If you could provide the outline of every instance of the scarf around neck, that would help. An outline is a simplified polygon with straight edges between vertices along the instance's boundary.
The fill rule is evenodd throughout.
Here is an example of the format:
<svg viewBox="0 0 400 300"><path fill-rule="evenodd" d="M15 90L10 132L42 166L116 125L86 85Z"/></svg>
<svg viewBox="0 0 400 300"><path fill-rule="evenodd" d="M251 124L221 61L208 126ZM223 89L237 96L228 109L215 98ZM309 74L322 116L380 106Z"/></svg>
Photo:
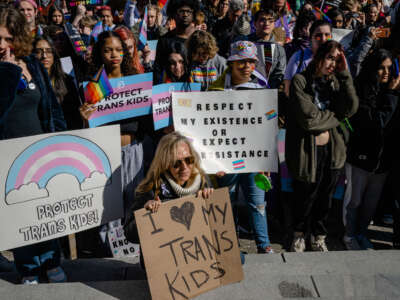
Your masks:
<svg viewBox="0 0 400 300"><path fill-rule="evenodd" d="M194 194L200 189L201 183L201 178L200 174L197 174L193 182L190 186L184 188L177 183L175 181L168 173L165 173L165 176L168 182L175 193L180 197L181 197Z"/></svg>

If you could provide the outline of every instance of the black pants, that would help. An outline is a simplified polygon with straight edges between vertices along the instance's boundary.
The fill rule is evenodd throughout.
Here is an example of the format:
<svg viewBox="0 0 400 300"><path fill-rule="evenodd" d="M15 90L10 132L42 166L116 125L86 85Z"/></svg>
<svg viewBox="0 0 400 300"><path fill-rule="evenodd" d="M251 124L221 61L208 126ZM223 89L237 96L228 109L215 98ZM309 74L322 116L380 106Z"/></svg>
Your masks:
<svg viewBox="0 0 400 300"><path fill-rule="evenodd" d="M329 149L330 145L328 144L324 146L317 146L317 160L316 183L308 183L296 180L293 180L294 197L293 202L294 231L298 232L302 232L307 235L311 234L316 235L326 235L327 233L326 223L332 203L332 197L342 170L332 170L330 167L331 161L331 157Z"/></svg>

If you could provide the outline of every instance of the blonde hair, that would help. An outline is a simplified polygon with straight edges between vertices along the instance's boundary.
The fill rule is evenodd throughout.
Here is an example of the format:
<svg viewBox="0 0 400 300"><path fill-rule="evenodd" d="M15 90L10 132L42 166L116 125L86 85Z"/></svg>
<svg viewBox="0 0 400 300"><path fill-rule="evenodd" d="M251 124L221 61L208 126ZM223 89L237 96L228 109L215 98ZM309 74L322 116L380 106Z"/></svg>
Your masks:
<svg viewBox="0 0 400 300"><path fill-rule="evenodd" d="M194 158L193 169L189 182L193 182L196 175L200 174L202 180L202 184L201 188L203 188L205 184L205 173L200 166L200 157L193 147L189 139L178 132L173 132L162 137L158 145L155 155L145 179L140 183L136 189L136 194L144 194L154 189L155 196L159 194L162 180L160 176L168 171L171 166L175 163L176 159L178 145L182 143L188 144L191 154Z"/></svg>

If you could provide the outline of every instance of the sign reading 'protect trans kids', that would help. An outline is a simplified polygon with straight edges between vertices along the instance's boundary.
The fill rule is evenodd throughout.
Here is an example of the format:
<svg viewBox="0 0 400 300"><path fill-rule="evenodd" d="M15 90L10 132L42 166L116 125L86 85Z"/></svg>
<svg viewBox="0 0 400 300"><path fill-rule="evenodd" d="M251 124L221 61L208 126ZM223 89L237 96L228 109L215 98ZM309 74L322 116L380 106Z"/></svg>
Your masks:
<svg viewBox="0 0 400 300"><path fill-rule="evenodd" d="M120 133L119 125L91 129L87 129L40 135L0 141L1 156L0 165L0 251L53 239L73 233L89 229L122 217L123 211L120 168L121 162Z"/></svg>
<svg viewBox="0 0 400 300"><path fill-rule="evenodd" d="M118 78L113 78L109 79L113 90L112 94L106 97L94 105L96 109L89 118L89 127L93 128L101 125L125 119L132 118L149 114L152 112L152 103L151 99L152 95L152 81L153 77L152 73L146 73L135 75ZM84 88L89 82L84 82Z"/></svg>

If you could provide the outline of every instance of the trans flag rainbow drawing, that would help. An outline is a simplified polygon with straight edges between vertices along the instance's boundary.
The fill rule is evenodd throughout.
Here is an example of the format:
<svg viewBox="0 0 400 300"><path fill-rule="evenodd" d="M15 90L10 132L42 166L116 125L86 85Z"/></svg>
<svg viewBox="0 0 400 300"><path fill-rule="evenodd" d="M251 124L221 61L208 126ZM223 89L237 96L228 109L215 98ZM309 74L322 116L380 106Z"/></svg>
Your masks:
<svg viewBox="0 0 400 300"><path fill-rule="evenodd" d="M46 187L49 181L54 177L61 174L69 174L76 178L81 190L88 190L105 186L111 178L111 166L108 157L101 148L90 140L78 136L70 135L58 135L42 139L31 145L18 155L9 170L5 185L6 201L7 205L23 202L40 198L45 198L50 196ZM23 200L20 196L22 190L25 190ZM28 194L26 190L30 191Z"/></svg>

